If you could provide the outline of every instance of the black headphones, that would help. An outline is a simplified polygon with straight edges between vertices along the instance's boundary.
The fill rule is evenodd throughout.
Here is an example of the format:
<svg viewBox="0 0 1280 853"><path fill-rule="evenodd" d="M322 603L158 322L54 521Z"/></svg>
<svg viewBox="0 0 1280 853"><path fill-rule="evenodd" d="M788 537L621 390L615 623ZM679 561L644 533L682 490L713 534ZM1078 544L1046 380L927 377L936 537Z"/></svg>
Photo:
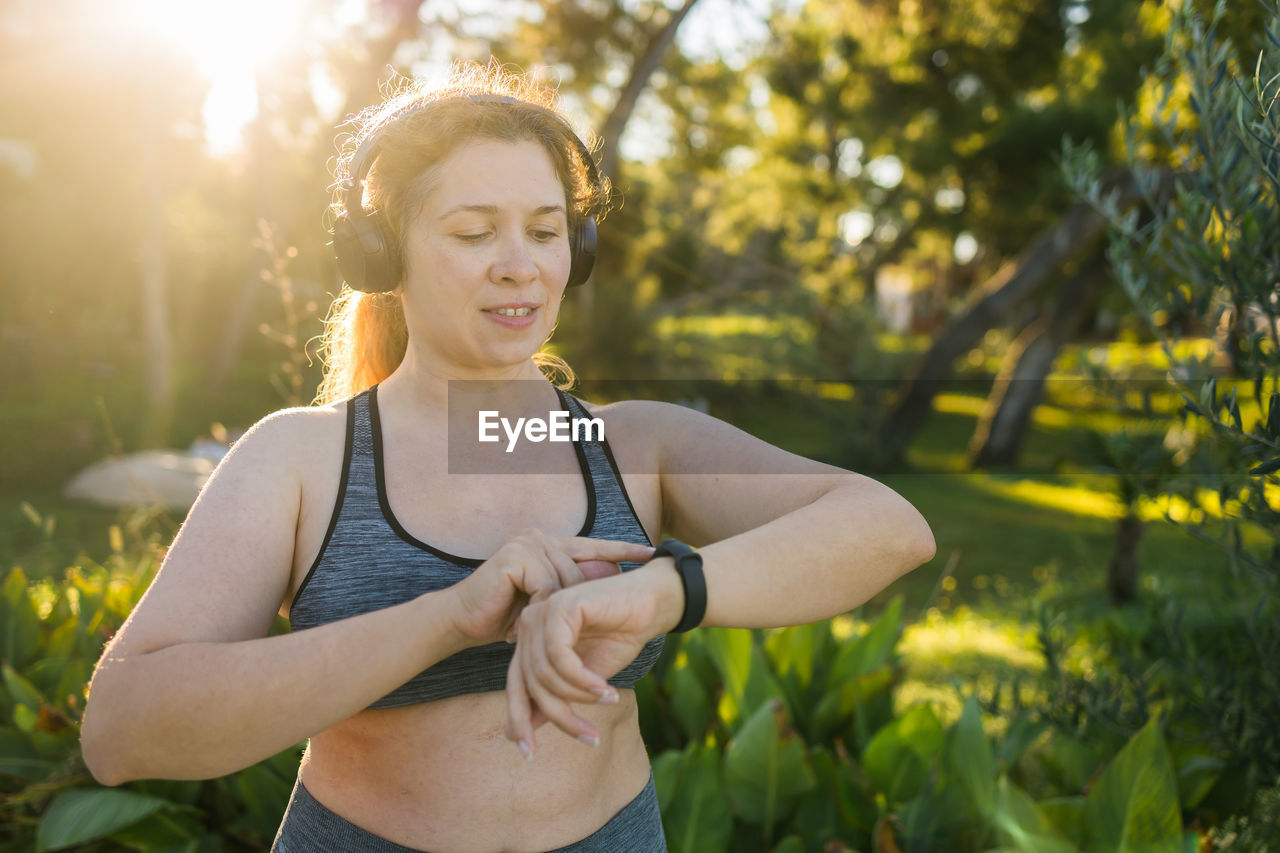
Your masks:
<svg viewBox="0 0 1280 853"><path fill-rule="evenodd" d="M537 105L506 96L474 95L415 105L393 115L363 141L351 159L347 177L338 184L342 207L331 230L334 255L343 278L351 288L365 292L384 292L394 290L402 276L401 260L397 242L385 217L379 211L366 211L363 206L363 183L379 153L386 128L410 116L442 104L463 101L486 103L519 104L542 111L555 120L568 126L558 115ZM596 221L592 216L579 217L570 242L572 258L567 286L581 285L587 281L594 265L597 241ZM600 176L589 149L569 127L569 134L577 149L593 186L600 187Z"/></svg>

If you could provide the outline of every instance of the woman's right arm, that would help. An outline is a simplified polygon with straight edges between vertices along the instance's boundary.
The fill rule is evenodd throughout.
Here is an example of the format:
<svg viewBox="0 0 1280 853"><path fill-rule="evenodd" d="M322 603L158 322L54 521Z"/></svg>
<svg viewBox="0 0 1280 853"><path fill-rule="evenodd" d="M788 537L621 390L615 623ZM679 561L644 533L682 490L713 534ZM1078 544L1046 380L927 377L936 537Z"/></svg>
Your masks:
<svg viewBox="0 0 1280 853"><path fill-rule="evenodd" d="M269 417L244 436L221 463L190 512L152 584L103 653L92 678L82 728L82 754L95 779L110 786L141 778L205 779L241 770L356 713L437 661L469 645L454 629L449 597L434 592L390 608L293 634L266 636L289 586L301 501L301 467L333 431L320 412L294 410Z"/></svg>
<svg viewBox="0 0 1280 853"><path fill-rule="evenodd" d="M467 647L503 640L526 600L539 600L562 587L617 571L616 561L646 561L652 549L625 543L545 536L530 530L512 539L463 582L391 607L292 634L266 636L288 590L301 507L302 476L323 448L333 443L333 424L318 410L291 410L268 417L236 443L200 495L148 590L104 651L93 675L81 730L82 752L92 775L102 784L115 785L139 778L207 779L239 771L352 716L438 661Z"/></svg>

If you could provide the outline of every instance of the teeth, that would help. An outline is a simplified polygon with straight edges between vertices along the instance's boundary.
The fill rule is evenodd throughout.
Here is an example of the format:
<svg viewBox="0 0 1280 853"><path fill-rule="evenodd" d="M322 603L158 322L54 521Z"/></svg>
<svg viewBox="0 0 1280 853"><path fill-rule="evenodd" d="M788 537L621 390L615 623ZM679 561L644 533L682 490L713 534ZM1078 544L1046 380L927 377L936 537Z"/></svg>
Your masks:
<svg viewBox="0 0 1280 853"><path fill-rule="evenodd" d="M528 315L532 309L528 308L501 308L499 309L495 309L494 312L503 316L516 317L523 317Z"/></svg>

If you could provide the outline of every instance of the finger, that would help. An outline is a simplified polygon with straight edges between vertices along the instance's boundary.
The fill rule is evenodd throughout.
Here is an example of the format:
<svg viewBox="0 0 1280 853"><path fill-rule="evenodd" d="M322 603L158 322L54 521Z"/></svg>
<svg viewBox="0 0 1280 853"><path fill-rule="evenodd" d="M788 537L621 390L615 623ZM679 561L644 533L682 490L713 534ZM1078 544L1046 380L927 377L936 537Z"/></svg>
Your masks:
<svg viewBox="0 0 1280 853"><path fill-rule="evenodd" d="M644 562L650 559L655 549L651 546L610 540L594 539L586 537L570 537L562 540L563 548L575 561L582 562L590 561L627 562Z"/></svg>
<svg viewBox="0 0 1280 853"><path fill-rule="evenodd" d="M517 645L517 653L513 657L508 669L506 689L507 711L507 720L504 730L509 740L515 741L519 750L526 760L532 761L536 746L533 732L535 727L531 723L530 698L525 688L520 661L520 647Z"/></svg>
<svg viewBox="0 0 1280 853"><path fill-rule="evenodd" d="M529 595L529 603L542 601L561 588L559 575L548 554L543 551L530 556L522 568L517 586Z"/></svg>
<svg viewBox="0 0 1280 853"><path fill-rule="evenodd" d="M532 678L526 672L526 682L529 695L549 720L568 735L590 745L599 745L599 735L593 724L575 713L569 704L546 689L541 682Z"/></svg>
<svg viewBox="0 0 1280 853"><path fill-rule="evenodd" d="M577 564L582 572L585 580L593 580L619 574L623 571L618 563L600 560L588 560Z"/></svg>
<svg viewBox="0 0 1280 853"><path fill-rule="evenodd" d="M610 704L618 702L618 692L604 677L587 667L573 648L552 646L545 653L549 664L566 687L557 693L567 700L587 703Z"/></svg>
<svg viewBox="0 0 1280 853"><path fill-rule="evenodd" d="M550 548L547 554L549 560L555 568L561 588L566 588L582 582L587 579L581 566L566 553L558 548Z"/></svg>
<svg viewBox="0 0 1280 853"><path fill-rule="evenodd" d="M608 695L610 688L604 679L584 666L572 648L573 637L564 638L567 631L560 632L542 631L540 637L529 646L525 660L531 667L526 673L526 682L536 683L562 701L584 703L598 703L602 697Z"/></svg>
<svg viewBox="0 0 1280 853"><path fill-rule="evenodd" d="M597 697L589 689L581 690L573 687L558 674L546 658L546 645L545 621L536 617L547 615L544 607L532 618L522 615L521 644L523 654L519 655L522 681L529 696L548 719L569 735L592 745L599 745L599 736L594 725L580 716L569 706L568 701L595 702Z"/></svg>

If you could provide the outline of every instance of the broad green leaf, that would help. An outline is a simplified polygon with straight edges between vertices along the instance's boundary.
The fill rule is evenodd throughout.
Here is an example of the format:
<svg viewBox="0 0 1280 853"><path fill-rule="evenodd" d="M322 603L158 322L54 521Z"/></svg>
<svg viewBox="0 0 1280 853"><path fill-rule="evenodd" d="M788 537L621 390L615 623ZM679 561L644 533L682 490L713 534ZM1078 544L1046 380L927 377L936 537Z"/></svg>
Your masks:
<svg viewBox="0 0 1280 853"><path fill-rule="evenodd" d="M705 735L711 713L710 699L696 675L689 666L677 664L667 673L666 686L670 697L669 701L670 707L683 732L690 741L697 742Z"/></svg>
<svg viewBox="0 0 1280 853"><path fill-rule="evenodd" d="M1051 798L1039 801L1038 805L1042 812L1061 833L1065 837L1078 847L1083 849L1087 843L1084 814L1085 796Z"/></svg>
<svg viewBox="0 0 1280 853"><path fill-rule="evenodd" d="M1003 737L1000 739L996 754L997 760L1003 768L1012 767L1031 744L1035 743L1049 727L1049 722L1042 720L1033 720L1029 712L1021 712L1011 721Z"/></svg>
<svg viewBox="0 0 1280 853"><path fill-rule="evenodd" d="M15 567L6 577L0 589L0 658L21 669L38 658L40 651L40 620L28 590L27 578L20 568Z"/></svg>
<svg viewBox="0 0 1280 853"><path fill-rule="evenodd" d="M678 782L669 800L669 806L662 811L663 826L671 853L724 853L728 848L733 826L733 819L724 794L720 768L720 752L714 747L691 746L683 756L683 764Z"/></svg>
<svg viewBox="0 0 1280 853"><path fill-rule="evenodd" d="M671 804L683 770L686 753L675 750L667 750L651 760L651 765L660 811L665 813Z"/></svg>
<svg viewBox="0 0 1280 853"><path fill-rule="evenodd" d="M1181 821L1176 779L1157 720L1154 716L1125 746L1088 793L1085 812L1091 850L1143 851L1176 850L1182 842Z"/></svg>
<svg viewBox="0 0 1280 853"><path fill-rule="evenodd" d="M723 681L725 691L741 708L741 699L745 691L751 663L751 635L749 631L740 629L710 628L703 631L702 640Z"/></svg>
<svg viewBox="0 0 1280 853"><path fill-rule="evenodd" d="M814 787L815 781L804 743L791 728L781 702L774 701L763 705L746 721L725 750L725 778L726 790L737 814L748 822L763 824L767 838L773 826L788 815L801 795Z"/></svg>
<svg viewBox="0 0 1280 853"><path fill-rule="evenodd" d="M839 685L833 684L819 702L815 715L815 725L817 736L824 739L831 733L839 730L852 716L859 725L859 742L865 741L870 733L862 730L863 726L874 729L865 719L868 707L879 701L888 697L896 682L896 673L891 665L887 664Z"/></svg>
<svg viewBox="0 0 1280 853"><path fill-rule="evenodd" d="M1077 848L1063 837L1031 798L1002 775L996 787L996 807L992 822L999 833L1004 844L1023 853L1077 853Z"/></svg>
<svg viewBox="0 0 1280 853"><path fill-rule="evenodd" d="M256 764L235 774L235 782L248 810L257 820L265 825L273 822L277 823L284 812L292 792L293 783L282 779L271 769L261 764Z"/></svg>
<svg viewBox="0 0 1280 853"><path fill-rule="evenodd" d="M900 845L904 850L919 851L936 851L954 847L957 838L967 834L982 835L987 824L985 819L975 813L967 796L956 785L938 784L938 777L934 776L929 778L916 797L898 807L896 811Z"/></svg>
<svg viewBox="0 0 1280 853"><path fill-rule="evenodd" d="M983 730L980 711L975 697L971 696L965 700L961 716L952 730L948 754L950 768L973 803L979 814L986 816L992 813L995 805L996 767L991 747Z"/></svg>
<svg viewBox="0 0 1280 853"><path fill-rule="evenodd" d="M863 635L845 644L833 665L829 680L830 687L835 687L884 666L890 661L901 631L902 596L896 596Z"/></svg>
<svg viewBox="0 0 1280 853"><path fill-rule="evenodd" d="M773 847L771 853L804 853L805 849L803 841L799 836L794 835L790 835Z"/></svg>
<svg viewBox="0 0 1280 853"><path fill-rule="evenodd" d="M57 766L57 762L44 759L31 743L28 735L12 727L2 726L0 730L0 775L12 775L30 782L44 781Z"/></svg>
<svg viewBox="0 0 1280 853"><path fill-rule="evenodd" d="M29 680L25 678L6 661L2 665L3 680L9 698L16 703L20 703L37 710L45 700L41 693Z"/></svg>
<svg viewBox="0 0 1280 853"><path fill-rule="evenodd" d="M199 821L188 815L171 814L168 809L159 811L140 821L110 834L111 840L148 853L163 851L170 853L196 853L209 848L209 837ZM226 838L220 838L221 845L226 847ZM276 815L277 824L280 818Z"/></svg>
<svg viewBox="0 0 1280 853"><path fill-rule="evenodd" d="M23 675L40 694L56 700L58 684L68 667L70 662L66 657L45 656L23 670Z"/></svg>
<svg viewBox="0 0 1280 853"><path fill-rule="evenodd" d="M848 765L839 763L827 748L815 745L810 751L810 761L817 785L802 796L797 806L793 826L805 838L812 841L824 841L848 837L856 833L869 833L874 825L877 815L876 803L856 783Z"/></svg>
<svg viewBox="0 0 1280 853"><path fill-rule="evenodd" d="M872 738L862 756L862 764L879 793L884 795L890 804L904 802L917 796L923 786L931 760L941 750L943 743L943 730L932 710L926 705L918 705L880 729Z"/></svg>
<svg viewBox="0 0 1280 853"><path fill-rule="evenodd" d="M1179 803L1188 808L1193 808L1200 803L1212 788L1227 766L1221 758L1207 754L1192 754L1176 766Z"/></svg>
<svg viewBox="0 0 1280 853"><path fill-rule="evenodd" d="M752 631L741 629L717 629L706 630L703 637L707 651L722 679L724 690L720 700L719 712L722 719L730 729L734 729L766 702L782 697L782 692L772 675L768 661L754 640Z"/></svg>
<svg viewBox="0 0 1280 853"><path fill-rule="evenodd" d="M61 792L53 798L41 819L37 832L37 851L57 850L95 840L137 822L158 811L171 805L167 799L119 789L80 788Z"/></svg>
<svg viewBox="0 0 1280 853"><path fill-rule="evenodd" d="M1044 749L1035 753L1046 766L1057 778L1062 788L1070 792L1083 793L1089 781L1096 772L1101 763L1096 754L1087 746L1056 731Z"/></svg>
<svg viewBox="0 0 1280 853"><path fill-rule="evenodd" d="M829 625L825 623L817 623L778 629L769 634L765 642L765 648L779 676L792 676L801 687L808 686L812 678L815 667L816 651L820 645L819 632L829 636Z"/></svg>

